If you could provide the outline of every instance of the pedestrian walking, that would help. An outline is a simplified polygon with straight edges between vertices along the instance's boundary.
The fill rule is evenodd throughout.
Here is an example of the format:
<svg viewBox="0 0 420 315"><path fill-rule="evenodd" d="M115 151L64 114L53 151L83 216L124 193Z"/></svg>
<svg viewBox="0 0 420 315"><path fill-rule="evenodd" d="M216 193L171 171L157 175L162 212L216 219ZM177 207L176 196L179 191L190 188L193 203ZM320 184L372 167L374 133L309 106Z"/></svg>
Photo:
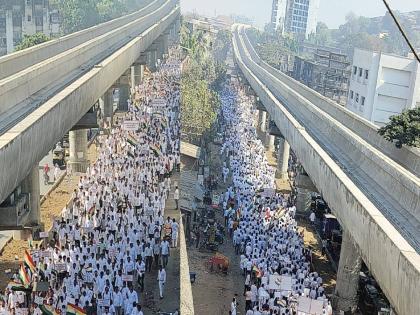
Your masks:
<svg viewBox="0 0 420 315"><path fill-rule="evenodd" d="M177 185L175 188L174 195L174 199L176 204L176 208L178 211L179 207L179 200L180 196L179 195L179 190Z"/></svg>
<svg viewBox="0 0 420 315"><path fill-rule="evenodd" d="M166 272L162 265L159 268L157 280L159 284L159 290L160 298L163 299L164 288L166 281Z"/></svg>

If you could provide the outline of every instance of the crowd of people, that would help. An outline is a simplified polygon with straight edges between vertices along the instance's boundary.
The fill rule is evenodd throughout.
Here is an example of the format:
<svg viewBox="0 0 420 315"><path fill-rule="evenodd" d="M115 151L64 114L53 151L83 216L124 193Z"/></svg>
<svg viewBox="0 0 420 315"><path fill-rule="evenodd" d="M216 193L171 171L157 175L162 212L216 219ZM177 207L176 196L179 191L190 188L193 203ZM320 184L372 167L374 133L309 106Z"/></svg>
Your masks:
<svg viewBox="0 0 420 315"><path fill-rule="evenodd" d="M304 247L303 235L299 231L294 217L296 209L294 205L292 195L284 195L275 191L275 169L268 164L263 143L258 139L255 121L255 111L252 105L252 98L247 96L239 82L232 79L221 93L221 113L223 122L222 129L224 140L221 150L221 155L224 162L221 176L230 184L224 195L223 203L225 222L229 229L233 227L233 242L236 252L240 257L240 264L244 277L244 293L246 305L245 315L275 314L296 314L300 297L322 302L322 313L332 315L332 308L325 294L321 277L311 269L311 252ZM238 314L236 297L231 303L230 315Z"/></svg>
<svg viewBox="0 0 420 315"><path fill-rule="evenodd" d="M108 135L99 136L100 146L97 161L90 165L72 195L70 204L62 210L61 217L54 221L51 239L25 252L25 262L6 289L3 304L0 309L5 314L63 314L67 313L109 315L143 315L139 292L144 289L145 275L149 274L159 282L159 296L163 299L166 280L166 268L172 246L177 246L179 227L175 219L163 215L171 187L176 188L170 177L180 164L179 119L180 77L181 71L180 62L176 52L172 51L164 64L160 66L158 71L145 78L142 84L132 89L128 112L116 120Z"/></svg>

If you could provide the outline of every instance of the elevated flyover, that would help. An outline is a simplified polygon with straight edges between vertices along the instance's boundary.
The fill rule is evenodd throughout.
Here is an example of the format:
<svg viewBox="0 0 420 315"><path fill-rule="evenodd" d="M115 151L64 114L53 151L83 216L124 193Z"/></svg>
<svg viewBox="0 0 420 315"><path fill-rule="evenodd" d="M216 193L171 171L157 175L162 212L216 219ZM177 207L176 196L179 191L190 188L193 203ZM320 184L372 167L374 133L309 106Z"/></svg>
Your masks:
<svg viewBox="0 0 420 315"><path fill-rule="evenodd" d="M142 53L156 45L156 40L168 32L171 27L178 24L180 16L179 0L155 0L140 11L118 19L0 58L0 202L4 200L26 177L48 151L77 123L99 98L103 96L126 71L141 58Z"/></svg>
<svg viewBox="0 0 420 315"><path fill-rule="evenodd" d="M233 40L236 61L243 74L264 105L268 113L297 155L316 186L333 210L348 236L355 244L357 251L354 256L360 255L399 314L419 314L420 258L419 254L420 242L420 182L418 176L418 157L415 151L407 150L408 159L378 137L374 126L324 98L266 64L258 57L246 35L246 26L235 25ZM340 273L350 274L347 279L354 278L349 282L358 283L358 269L352 265L352 258L347 255L347 261L339 267L337 288L340 284Z"/></svg>

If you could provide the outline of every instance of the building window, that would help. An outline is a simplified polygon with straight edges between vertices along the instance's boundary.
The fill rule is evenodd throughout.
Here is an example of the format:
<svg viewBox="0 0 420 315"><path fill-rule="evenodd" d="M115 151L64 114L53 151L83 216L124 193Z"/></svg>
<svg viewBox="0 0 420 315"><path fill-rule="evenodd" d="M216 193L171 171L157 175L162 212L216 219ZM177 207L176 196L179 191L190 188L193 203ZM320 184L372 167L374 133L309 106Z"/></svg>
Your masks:
<svg viewBox="0 0 420 315"><path fill-rule="evenodd" d="M357 71L357 67L355 66L353 66L353 74L356 75Z"/></svg>
<svg viewBox="0 0 420 315"><path fill-rule="evenodd" d="M351 89L350 91L350 98L353 99L354 97L354 93Z"/></svg>
<svg viewBox="0 0 420 315"><path fill-rule="evenodd" d="M30 22L31 22L31 15L28 15L27 17L27 21Z"/></svg>
<svg viewBox="0 0 420 315"><path fill-rule="evenodd" d="M369 70L365 70L365 79L368 79L369 74Z"/></svg>
<svg viewBox="0 0 420 315"><path fill-rule="evenodd" d="M362 77L363 71L363 69L361 68L359 68L359 77Z"/></svg>
<svg viewBox="0 0 420 315"><path fill-rule="evenodd" d="M359 101L359 93L356 93L356 95L355 100L357 104Z"/></svg>
<svg viewBox="0 0 420 315"><path fill-rule="evenodd" d="M365 98L363 95L361 98L361 105L365 105Z"/></svg>

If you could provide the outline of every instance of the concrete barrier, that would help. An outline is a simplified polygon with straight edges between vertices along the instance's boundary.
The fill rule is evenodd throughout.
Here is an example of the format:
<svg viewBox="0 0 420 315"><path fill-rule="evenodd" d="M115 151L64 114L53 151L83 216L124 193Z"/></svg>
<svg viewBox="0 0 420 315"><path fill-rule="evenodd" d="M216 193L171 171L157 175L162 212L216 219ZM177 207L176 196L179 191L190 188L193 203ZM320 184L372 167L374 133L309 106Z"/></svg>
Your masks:
<svg viewBox="0 0 420 315"><path fill-rule="evenodd" d="M192 289L190 280L189 269L188 256L182 218L181 217L180 224L180 232L181 230L180 237L180 314L184 315L194 315L194 307Z"/></svg>
<svg viewBox="0 0 420 315"><path fill-rule="evenodd" d="M39 162L46 153L71 129L90 108L138 58L140 54L148 48L174 21L180 17L180 9L178 4L164 17L160 19L140 35L135 37L131 41L115 52L92 69L58 93L0 137L0 187L0 200L4 200L26 176L33 165Z"/></svg>
<svg viewBox="0 0 420 315"><path fill-rule="evenodd" d="M272 118L284 136L298 156L304 167L343 226L349 230L357 245L364 261L399 314L419 314L420 291L417 286L420 281L420 257L416 252L382 214L310 135L285 107L258 78L244 62L238 48L239 43L237 32L234 32L233 42L236 61L249 83L265 105Z"/></svg>

